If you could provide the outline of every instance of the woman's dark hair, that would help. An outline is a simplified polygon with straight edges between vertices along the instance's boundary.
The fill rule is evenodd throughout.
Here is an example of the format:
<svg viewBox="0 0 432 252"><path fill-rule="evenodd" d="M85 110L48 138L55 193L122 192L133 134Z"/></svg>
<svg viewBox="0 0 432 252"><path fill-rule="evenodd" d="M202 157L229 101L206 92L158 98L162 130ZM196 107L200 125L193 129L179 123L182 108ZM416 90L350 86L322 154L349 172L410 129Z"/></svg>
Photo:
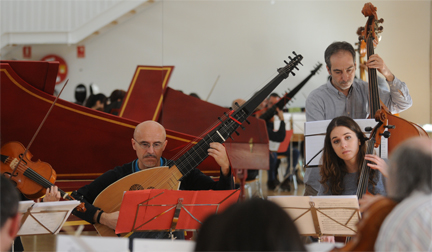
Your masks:
<svg viewBox="0 0 432 252"><path fill-rule="evenodd" d="M320 183L326 188L325 192L326 194L330 188L332 195L340 195L344 189L342 186L344 176L348 173L344 160L338 157L333 148L331 140L331 133L335 127L343 126L349 129L355 133L360 142L359 152L357 153L357 157L359 168L359 176L360 176L362 165L366 152L366 138L359 126L354 120L346 116L341 116L333 119L329 124L327 128L326 133L322 158L322 165L320 170L321 178ZM373 179L376 173L375 170L371 169L369 178L369 182L376 186L376 183Z"/></svg>
<svg viewBox="0 0 432 252"><path fill-rule="evenodd" d="M293 221L281 207L270 201L256 198L232 205L227 210L220 214L213 215L206 219L200 229L197 236L195 251L306 251L304 245L301 241L299 233Z"/></svg>

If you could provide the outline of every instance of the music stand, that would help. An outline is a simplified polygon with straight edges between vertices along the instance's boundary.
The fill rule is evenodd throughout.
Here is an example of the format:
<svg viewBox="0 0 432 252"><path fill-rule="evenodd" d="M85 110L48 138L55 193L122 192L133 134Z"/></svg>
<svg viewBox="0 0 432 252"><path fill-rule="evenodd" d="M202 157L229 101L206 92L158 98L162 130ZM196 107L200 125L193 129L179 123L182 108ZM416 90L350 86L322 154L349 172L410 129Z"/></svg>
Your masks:
<svg viewBox="0 0 432 252"><path fill-rule="evenodd" d="M298 229L300 234L306 236L345 236L354 236L357 232L356 223L360 220L359 205L356 195L348 195L346 196L269 196L268 199L274 202L283 208L290 216L292 218Z"/></svg>
<svg viewBox="0 0 432 252"><path fill-rule="evenodd" d="M35 203L31 201L26 201L20 202L19 210L23 215L21 222L21 226L19 231L17 235L20 236L28 235L47 234L56 234L59 232L74 208L80 204L80 202L75 200L70 201L45 202Z"/></svg>
<svg viewBox="0 0 432 252"><path fill-rule="evenodd" d="M116 234L134 232L169 231L171 239L174 239L173 232L177 230L193 231L199 228L202 223L209 215L221 212L232 204L238 201L240 190L196 191L187 191L156 189L146 189L148 190L131 191L127 191L124 195L116 228Z"/></svg>

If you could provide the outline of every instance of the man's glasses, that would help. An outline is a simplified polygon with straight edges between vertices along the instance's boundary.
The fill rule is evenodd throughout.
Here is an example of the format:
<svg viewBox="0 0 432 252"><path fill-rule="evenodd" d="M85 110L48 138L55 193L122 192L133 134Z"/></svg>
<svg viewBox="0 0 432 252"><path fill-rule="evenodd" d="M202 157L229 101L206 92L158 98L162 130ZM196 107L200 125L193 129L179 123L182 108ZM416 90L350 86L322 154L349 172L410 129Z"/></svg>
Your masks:
<svg viewBox="0 0 432 252"><path fill-rule="evenodd" d="M163 147L163 143L159 142L154 142L156 143L151 144L147 142L139 142L134 138L133 138L136 143L138 143L141 148L145 150L149 150L152 145L154 150L158 150L162 148Z"/></svg>

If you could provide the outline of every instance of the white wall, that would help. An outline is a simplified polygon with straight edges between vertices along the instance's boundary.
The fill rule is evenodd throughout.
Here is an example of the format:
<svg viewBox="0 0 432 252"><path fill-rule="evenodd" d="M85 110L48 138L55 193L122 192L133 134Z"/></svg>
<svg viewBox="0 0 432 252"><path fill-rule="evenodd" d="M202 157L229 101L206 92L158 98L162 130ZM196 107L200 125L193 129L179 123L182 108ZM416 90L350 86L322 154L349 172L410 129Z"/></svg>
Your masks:
<svg viewBox="0 0 432 252"><path fill-rule="evenodd" d="M60 98L73 102L74 88L79 83L96 83L102 92L109 95L112 90L119 88L127 90L133 74L137 65L175 65L169 86L187 93L196 92L205 100L219 75L220 77L208 101L223 106L230 106L232 100L239 98L247 99L276 75L276 69L284 65L283 61L294 51L304 56L303 64L295 77L291 76L275 90L280 93L288 88L292 88L307 76L318 61L324 63L323 55L325 48L334 41L347 41L353 44L358 41L356 31L359 26L364 26L367 20L361 13L365 1L258 1L164 1L155 3L126 22L117 25L107 32L85 41L86 57L82 59L76 57L76 45L32 45L32 60L38 60L48 54L58 54L65 59L69 67L69 85ZM380 0L372 2L378 9L377 13L379 18L384 18L382 39L375 51L381 56L396 76L407 83L414 101L414 106L400 115L407 119L420 124L430 123L430 73L431 1L386 1ZM293 106L304 107L304 101L309 92L324 83L327 77L327 71L323 70L300 91ZM22 59L22 47L17 45L14 50L0 57L4 59Z"/></svg>

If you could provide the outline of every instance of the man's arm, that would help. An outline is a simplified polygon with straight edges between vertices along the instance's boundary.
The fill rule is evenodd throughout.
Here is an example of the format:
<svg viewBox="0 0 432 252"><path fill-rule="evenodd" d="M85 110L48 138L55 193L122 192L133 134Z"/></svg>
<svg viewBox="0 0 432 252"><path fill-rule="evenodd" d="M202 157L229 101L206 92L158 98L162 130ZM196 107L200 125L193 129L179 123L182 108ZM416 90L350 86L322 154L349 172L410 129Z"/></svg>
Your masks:
<svg viewBox="0 0 432 252"><path fill-rule="evenodd" d="M92 224L97 223L96 219L100 209L92 204L97 196L107 187L119 179L123 175L119 174L120 170L115 170L110 170L106 172L96 179L91 183L79 189L71 195L75 198L80 198L82 195L82 199L85 204L86 212L80 212L76 210L72 211L74 215ZM105 213L100 217L102 218Z"/></svg>
<svg viewBox="0 0 432 252"><path fill-rule="evenodd" d="M394 113L398 113L404 111L412 106L412 100L407 87L405 83L401 81L397 78L394 75L386 65L382 58L379 55L375 54L370 56L366 65L367 67L372 68L376 68L386 79L388 83L390 88L390 92L385 90L379 89L381 99L385 105L389 108L390 112Z"/></svg>

